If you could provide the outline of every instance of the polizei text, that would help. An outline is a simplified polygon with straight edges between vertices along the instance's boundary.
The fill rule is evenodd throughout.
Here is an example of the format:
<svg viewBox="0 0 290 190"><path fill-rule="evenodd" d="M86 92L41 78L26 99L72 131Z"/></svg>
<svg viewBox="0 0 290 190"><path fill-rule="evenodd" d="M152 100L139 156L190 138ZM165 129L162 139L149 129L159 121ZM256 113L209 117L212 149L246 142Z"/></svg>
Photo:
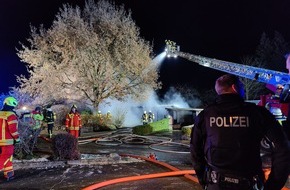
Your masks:
<svg viewBox="0 0 290 190"><path fill-rule="evenodd" d="M249 118L246 116L227 116L223 117L210 117L210 127L249 127Z"/></svg>

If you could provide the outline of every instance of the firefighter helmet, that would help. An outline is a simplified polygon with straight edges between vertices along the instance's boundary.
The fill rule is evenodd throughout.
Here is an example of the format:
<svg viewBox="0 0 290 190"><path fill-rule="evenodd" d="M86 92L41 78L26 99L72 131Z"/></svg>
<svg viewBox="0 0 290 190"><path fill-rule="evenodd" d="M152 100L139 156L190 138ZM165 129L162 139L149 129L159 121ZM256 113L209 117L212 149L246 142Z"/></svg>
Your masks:
<svg viewBox="0 0 290 190"><path fill-rule="evenodd" d="M9 96L5 98L3 103L9 106L16 107L18 104L17 100L13 97L11 96Z"/></svg>
<svg viewBox="0 0 290 190"><path fill-rule="evenodd" d="M78 107L74 104L73 103L72 108L78 109L76 108Z"/></svg>

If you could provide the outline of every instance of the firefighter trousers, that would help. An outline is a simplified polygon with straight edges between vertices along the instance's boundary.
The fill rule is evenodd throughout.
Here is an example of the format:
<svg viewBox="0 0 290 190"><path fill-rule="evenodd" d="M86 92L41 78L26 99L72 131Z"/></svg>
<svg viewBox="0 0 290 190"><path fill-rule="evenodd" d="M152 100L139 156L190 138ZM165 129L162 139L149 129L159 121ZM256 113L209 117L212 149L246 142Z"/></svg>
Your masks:
<svg viewBox="0 0 290 190"><path fill-rule="evenodd" d="M12 161L13 157L14 149L14 145L8 145L6 146L1 146L0 160L0 168L1 172L3 169L4 173L4 177L7 178L12 177L14 174Z"/></svg>
<svg viewBox="0 0 290 190"><path fill-rule="evenodd" d="M75 137L78 138L79 136L79 130L69 130L69 133Z"/></svg>

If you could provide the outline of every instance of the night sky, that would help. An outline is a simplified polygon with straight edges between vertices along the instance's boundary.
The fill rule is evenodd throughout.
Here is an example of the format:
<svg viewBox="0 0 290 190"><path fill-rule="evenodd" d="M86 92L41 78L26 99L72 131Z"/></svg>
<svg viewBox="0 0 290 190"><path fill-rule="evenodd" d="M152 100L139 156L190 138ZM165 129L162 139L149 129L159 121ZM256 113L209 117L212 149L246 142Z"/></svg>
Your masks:
<svg viewBox="0 0 290 190"><path fill-rule="evenodd" d="M167 38L174 41L181 46L181 51L193 54L239 63L242 56L254 54L262 33L266 32L267 35L272 36L276 30L285 38L287 42L290 42L290 13L289 9L290 5L290 0L237 0L233 1L225 0L184 0L180 1L172 0L116 0L116 4L124 4L127 9L131 9L133 19L140 28L141 36L152 43L154 47L154 52L156 56L163 51L165 46L164 42ZM1 65L0 74L0 92L4 92L8 91L9 87L17 85L15 75L26 74L26 70L24 64L20 62L16 54L16 48L20 48L19 42L25 42L25 39L29 37L30 24L37 27L41 24L44 24L45 28L49 28L56 14L63 3L67 3L82 6L85 0L2 0L0 2L0 61ZM170 85L179 84L188 84L195 88L199 88L203 87L212 88L215 78L221 74L220 72L200 66L192 62L180 58L175 60L167 60L162 63L160 70L160 79L164 86L164 92Z"/></svg>

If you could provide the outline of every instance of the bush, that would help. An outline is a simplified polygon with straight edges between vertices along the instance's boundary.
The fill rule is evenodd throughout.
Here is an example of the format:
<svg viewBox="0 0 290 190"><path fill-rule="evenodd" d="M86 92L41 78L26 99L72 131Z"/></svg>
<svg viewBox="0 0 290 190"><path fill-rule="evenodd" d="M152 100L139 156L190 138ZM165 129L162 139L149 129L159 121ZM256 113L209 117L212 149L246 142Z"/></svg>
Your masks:
<svg viewBox="0 0 290 190"><path fill-rule="evenodd" d="M169 118L166 118L152 123L144 124L146 125L141 125L133 127L133 131L132 129L133 134L142 135L148 135L154 133L162 132L166 132L170 130L169 127Z"/></svg>
<svg viewBox="0 0 290 190"><path fill-rule="evenodd" d="M93 131L103 131L114 130L117 128L122 127L122 125L124 121L125 116L119 113L113 117L112 116L110 117L106 114L92 114L86 113L81 115L82 119L82 123L83 127L92 127L93 129Z"/></svg>
<svg viewBox="0 0 290 190"><path fill-rule="evenodd" d="M62 133L64 134L57 134L52 140L52 144L53 158L56 160L75 160L80 159L80 153L78 149L78 143L77 138L76 138L70 134L66 133Z"/></svg>
<svg viewBox="0 0 290 190"><path fill-rule="evenodd" d="M153 131L152 125L151 127L150 124L144 124L146 125L141 125L133 127L132 133L134 134L141 135L147 135L152 133Z"/></svg>
<svg viewBox="0 0 290 190"><path fill-rule="evenodd" d="M114 126L117 128L122 128L125 121L125 119L127 112L124 110L123 110L120 109L119 111L118 109L112 119L114 120L112 121Z"/></svg>

